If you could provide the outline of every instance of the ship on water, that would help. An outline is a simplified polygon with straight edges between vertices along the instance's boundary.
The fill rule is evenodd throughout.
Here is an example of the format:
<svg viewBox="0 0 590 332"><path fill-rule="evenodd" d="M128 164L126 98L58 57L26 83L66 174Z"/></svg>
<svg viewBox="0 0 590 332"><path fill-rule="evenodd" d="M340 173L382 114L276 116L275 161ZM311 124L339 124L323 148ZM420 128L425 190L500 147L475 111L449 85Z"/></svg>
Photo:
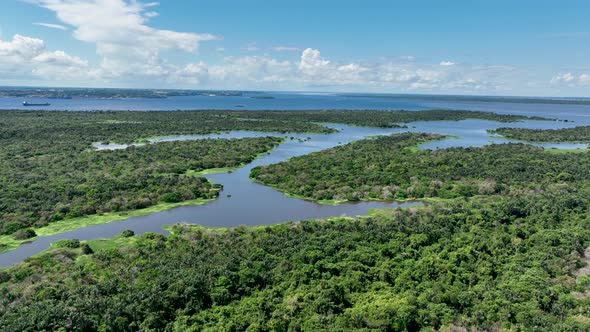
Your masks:
<svg viewBox="0 0 590 332"><path fill-rule="evenodd" d="M44 102L46 103L30 103L26 101L25 101L21 104L24 106L50 106L50 103Z"/></svg>

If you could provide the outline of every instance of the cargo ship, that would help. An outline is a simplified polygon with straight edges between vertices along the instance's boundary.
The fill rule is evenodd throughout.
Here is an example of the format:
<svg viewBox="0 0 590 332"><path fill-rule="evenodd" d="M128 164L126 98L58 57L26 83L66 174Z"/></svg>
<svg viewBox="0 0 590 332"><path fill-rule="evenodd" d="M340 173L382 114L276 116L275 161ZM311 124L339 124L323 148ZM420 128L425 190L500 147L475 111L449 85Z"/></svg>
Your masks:
<svg viewBox="0 0 590 332"><path fill-rule="evenodd" d="M46 103L30 103L26 101L25 101L21 104L24 106L50 106L50 103L44 102Z"/></svg>

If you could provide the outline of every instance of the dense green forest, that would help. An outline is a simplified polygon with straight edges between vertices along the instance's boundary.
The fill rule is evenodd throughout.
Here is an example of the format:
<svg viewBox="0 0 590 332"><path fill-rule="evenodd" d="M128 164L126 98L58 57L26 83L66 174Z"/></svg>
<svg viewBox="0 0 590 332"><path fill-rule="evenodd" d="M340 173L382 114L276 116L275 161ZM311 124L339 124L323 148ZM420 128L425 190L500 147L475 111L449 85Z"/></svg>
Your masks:
<svg viewBox="0 0 590 332"><path fill-rule="evenodd" d="M490 132L502 135L507 138L535 142L581 142L586 143L590 142L590 126L577 126L579 127L554 129L539 129L517 128L499 128Z"/></svg>
<svg viewBox="0 0 590 332"><path fill-rule="evenodd" d="M318 132L329 133L335 130L314 122L341 122L359 125L397 126L394 122L421 120L455 120L472 117L509 121L518 120L522 117L479 112L447 111L401 112L310 111L306 112L236 111L118 112L2 111L0 117L0 234L13 234L22 239L35 233L20 230L32 226L39 227L53 221L107 212L139 209L159 203L212 197L211 185L203 179L181 175L188 170L200 171L207 168L232 167L251 161L254 157L278 144L278 139L272 138L235 141L212 140L180 143L161 143L118 151L91 151L92 142L108 142L129 143L159 135L204 134L222 131L243 130L282 132Z"/></svg>
<svg viewBox="0 0 590 332"><path fill-rule="evenodd" d="M435 150L419 150L417 144L442 137L434 134L404 133L354 142L319 152L295 158L276 164L254 168L250 174L253 179L291 194L319 200L407 199L432 197L443 198L468 197L480 194L504 194L514 191L536 190L552 183L590 181L590 153L573 153L557 154L549 153L542 148L523 144L497 144L480 147L454 148Z"/></svg>
<svg viewBox="0 0 590 332"><path fill-rule="evenodd" d="M41 227L53 221L101 213L140 209L162 202L177 202L202 198L206 199L216 197L218 191L204 178L185 174L188 170L199 171L205 169L223 167L235 167L253 160L261 153L268 151L281 142L281 138L271 137L236 139L210 139L191 141L157 143L139 147L131 147L125 150L69 152L32 156L9 156L12 158L0 158L0 176L2 187L0 195L0 234L10 234L28 226Z"/></svg>
<svg viewBox="0 0 590 332"><path fill-rule="evenodd" d="M528 119L543 120L547 120L544 118L502 114L474 111L446 110L404 111L374 111L326 110L324 111L254 111L228 112L227 114L245 119L263 119L279 121L298 121L325 123L338 123L363 126L392 128L399 127L403 127L404 123L420 121L455 121L467 119L476 119L489 120L501 122L511 122Z"/></svg>
<svg viewBox="0 0 590 332"><path fill-rule="evenodd" d="M342 218L251 228L240 227L227 230L210 230L178 225L169 237L152 234L111 240L114 245L93 240L88 247L72 241L12 268L0 272L0 330L7 331L71 330L100 331L342 331L357 330L404 331L428 330L462 331L459 327L483 331L497 331L501 328L530 331L578 331L590 329L590 279L580 267L585 266L584 249L590 242L590 191L588 187L573 188L565 184L553 184L543 192L465 201L437 202L427 207L384 211L357 220Z"/></svg>
<svg viewBox="0 0 590 332"><path fill-rule="evenodd" d="M296 195L325 200L440 198L422 207L378 211L358 219L341 218L248 228L212 229L183 225L173 227L170 237L151 233L135 236L130 230L113 239L82 242L75 240L58 241L53 248L14 267L0 270L0 330L5 331L271 331L349 331L482 330L571 331L590 330L590 277L586 275L590 254L584 251L590 244L590 154L551 154L540 148L522 144L491 145L480 148L455 148L431 151L417 149L418 144L443 137L435 134L404 133L359 141L273 165L252 169L252 178ZM0 112L0 229L18 238L34 237L31 227L81 215L145 207L156 203L215 197L217 191L209 182L186 171L241 165L279 144L281 138L217 139L149 144L116 151L94 151L92 142L128 143L159 135L200 134L231 130L330 133L334 130L319 124L332 122L368 126L395 127L411 121L478 119L513 121L524 118L489 113L442 111L408 112L313 111L92 112L17 112Z"/></svg>

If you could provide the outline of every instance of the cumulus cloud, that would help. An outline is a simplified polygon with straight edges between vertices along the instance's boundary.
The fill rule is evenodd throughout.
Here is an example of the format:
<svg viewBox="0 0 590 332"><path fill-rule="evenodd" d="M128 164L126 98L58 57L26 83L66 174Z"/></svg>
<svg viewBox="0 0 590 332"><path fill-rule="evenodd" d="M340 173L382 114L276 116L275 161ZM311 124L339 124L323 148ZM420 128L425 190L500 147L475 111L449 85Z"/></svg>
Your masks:
<svg viewBox="0 0 590 332"><path fill-rule="evenodd" d="M173 75L178 68L168 66L167 62L160 56L162 52L168 50L179 50L187 52L197 52L200 42L218 39L218 37L207 33L200 34L158 29L147 26L149 19L158 13L150 9L158 4L154 2L148 3L142 3L138 1L112 0L34 0L38 5L54 12L60 21L73 27L73 37L81 41L95 44L98 55L102 57L101 69L103 77L120 77L124 75L135 75L140 71L148 76Z"/></svg>
<svg viewBox="0 0 590 332"><path fill-rule="evenodd" d="M232 87L238 88L245 87L253 87L269 89L285 87L306 89L317 87L347 90L359 88L368 89L394 89L398 91L435 91L444 90L467 91L487 91L501 89L501 83L487 81L486 77L500 77L500 74L511 70L511 68L499 66L495 67L442 66L420 66L413 62L409 62L398 58L383 62L340 63L325 58L318 49L308 48L302 51L298 61L280 61L267 56L226 57L222 64L216 65L209 68L209 82L215 86Z"/></svg>
<svg viewBox="0 0 590 332"><path fill-rule="evenodd" d="M53 29L57 29L66 31L69 30L68 28L62 25L56 24L46 23L40 22L36 22L32 24L34 25L41 26Z"/></svg>
<svg viewBox="0 0 590 332"><path fill-rule="evenodd" d="M245 56L226 56L211 64L196 59L187 64L167 61L166 55L172 51L197 54L200 43L221 38L211 34L187 32L158 29L149 26L149 19L158 15L156 2L145 3L138 0L27 0L54 12L59 21L71 28L72 36L77 40L95 45L100 61L91 65L85 60L60 50L48 50L43 40L19 35L8 41L0 40L0 73L4 76L25 76L92 81L99 80L131 85L143 85L185 87L248 89L313 89L318 87L337 90L422 91L486 92L501 89L506 75L513 69L500 66L471 66L446 60L436 64L421 64L412 56L383 58L373 61L343 62L325 57L319 49L309 48L301 49L289 46L276 46L269 49L276 52L288 52L279 59L267 54L250 53ZM261 51L255 43L249 43L244 49L253 52ZM579 75L574 78L577 82L590 82L590 76ZM554 80L563 81L569 79L567 75ZM39 23L39 25L55 28L48 23ZM220 46L216 47L217 53L225 50Z"/></svg>
<svg viewBox="0 0 590 332"><path fill-rule="evenodd" d="M320 55L320 51L316 49L308 48L302 52L301 58L300 56L299 71L305 76L307 76L311 79L318 76L325 75L327 70L328 71L332 69L330 61L325 59Z"/></svg>
<svg viewBox="0 0 590 332"><path fill-rule="evenodd" d="M87 71L88 67L88 62L78 57L70 55L61 50L53 51L47 51L43 40L16 34L11 40L4 41L0 39L0 73L5 77L12 77L19 78L33 76L41 78L62 79L71 79L88 78L91 73Z"/></svg>
<svg viewBox="0 0 590 332"><path fill-rule="evenodd" d="M284 46L273 46L275 47L271 47L271 50L279 52L287 52L300 51L300 48L296 47Z"/></svg>
<svg viewBox="0 0 590 332"><path fill-rule="evenodd" d="M578 86L590 85L590 75L585 73L577 75L573 74L570 71L565 73L559 73L553 76L550 82L554 85Z"/></svg>
<svg viewBox="0 0 590 332"><path fill-rule="evenodd" d="M296 73L294 64L289 61L282 61L271 58L267 56L246 56L242 57L225 57L221 65L214 65L209 68L209 78L212 82L223 83L242 88L250 86L265 86L265 84L273 84L292 83Z"/></svg>

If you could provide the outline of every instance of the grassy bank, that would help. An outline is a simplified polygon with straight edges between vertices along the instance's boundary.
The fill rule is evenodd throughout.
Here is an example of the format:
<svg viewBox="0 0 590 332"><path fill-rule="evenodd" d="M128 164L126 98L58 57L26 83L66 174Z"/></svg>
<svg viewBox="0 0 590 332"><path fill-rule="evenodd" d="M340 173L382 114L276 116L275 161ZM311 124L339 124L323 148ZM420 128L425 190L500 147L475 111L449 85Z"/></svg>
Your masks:
<svg viewBox="0 0 590 332"><path fill-rule="evenodd" d="M244 164L234 167L213 168L200 171L188 170L185 174L189 176L200 176L219 173L228 172L234 171L240 168L245 166L245 164Z"/></svg>
<svg viewBox="0 0 590 332"><path fill-rule="evenodd" d="M175 207L186 205L202 205L215 199L196 199L175 203L162 203L146 208L137 210L120 212L106 213L99 215L93 215L76 218L62 220L41 228L35 229L37 236L48 236L74 230L80 228L101 224L124 220L129 218L141 216L174 208ZM17 240L9 235L0 236L0 253L6 252L15 249L23 243L33 241L37 237L23 240Z"/></svg>
<svg viewBox="0 0 590 332"><path fill-rule="evenodd" d="M586 153L590 150L586 149L570 149L550 148L544 148L544 149L547 153L558 154L578 153Z"/></svg>

